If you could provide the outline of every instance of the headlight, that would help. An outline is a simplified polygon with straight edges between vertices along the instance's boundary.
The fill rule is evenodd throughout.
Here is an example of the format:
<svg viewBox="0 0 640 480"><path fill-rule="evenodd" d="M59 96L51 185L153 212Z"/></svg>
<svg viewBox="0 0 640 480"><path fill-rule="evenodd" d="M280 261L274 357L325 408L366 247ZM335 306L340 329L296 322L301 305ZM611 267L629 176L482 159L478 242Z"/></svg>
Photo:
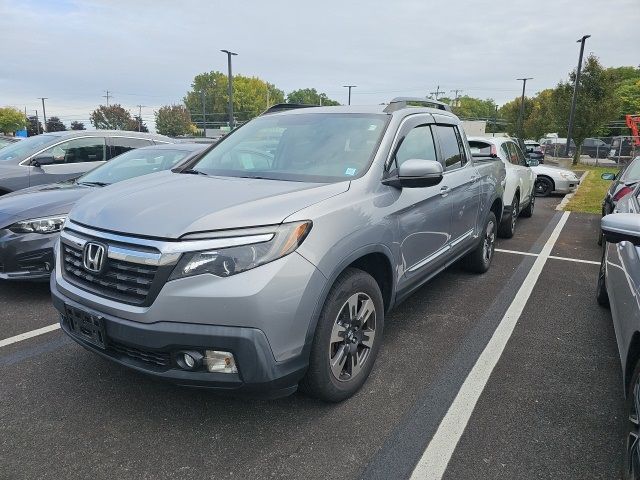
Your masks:
<svg viewBox="0 0 640 480"><path fill-rule="evenodd" d="M272 232L273 236L269 241L253 244L229 247L206 251L185 253L176 266L169 279L170 280L207 273L220 277L227 277L256 267L275 260L291 253L304 241L312 226L312 222L304 221L284 224L274 227Z"/></svg>
<svg viewBox="0 0 640 480"><path fill-rule="evenodd" d="M9 226L8 229L15 233L39 233L44 234L53 233L61 231L63 225L66 219L66 215L62 216L57 216L32 219L17 222Z"/></svg>
<svg viewBox="0 0 640 480"><path fill-rule="evenodd" d="M577 180L577 177L571 172L560 172L560 176L568 180Z"/></svg>

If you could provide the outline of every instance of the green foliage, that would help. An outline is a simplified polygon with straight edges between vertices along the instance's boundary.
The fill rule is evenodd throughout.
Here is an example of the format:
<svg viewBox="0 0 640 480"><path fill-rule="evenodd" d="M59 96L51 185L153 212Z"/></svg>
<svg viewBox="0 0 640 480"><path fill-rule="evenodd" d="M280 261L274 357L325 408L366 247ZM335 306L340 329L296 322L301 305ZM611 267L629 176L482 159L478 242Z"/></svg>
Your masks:
<svg viewBox="0 0 640 480"><path fill-rule="evenodd" d="M71 130L85 130L85 128L84 123L76 121L72 121L70 125Z"/></svg>
<svg viewBox="0 0 640 480"><path fill-rule="evenodd" d="M484 100L467 96L458 97L457 102L451 106L453 113L462 118L493 118L495 111L496 105L493 99L488 99Z"/></svg>
<svg viewBox="0 0 640 480"><path fill-rule="evenodd" d="M57 116L53 116L48 119L47 118L46 127L47 132L66 131L66 127L62 121Z"/></svg>
<svg viewBox="0 0 640 480"><path fill-rule="evenodd" d="M213 71L196 75L189 91L184 98L184 102L188 111L198 124L202 126L203 96L205 109L206 121L209 127L213 122L225 124L228 120L228 95L227 90L228 84L227 75L218 71ZM260 114L271 105L284 102L284 92L278 89L274 85L255 77L246 77L242 75L234 75L233 80L233 99L234 117L239 121L246 121Z"/></svg>
<svg viewBox="0 0 640 480"><path fill-rule="evenodd" d="M137 130L141 132L147 133L149 132L148 128L140 116L136 115L133 119L133 124L134 122L135 128L132 130Z"/></svg>
<svg viewBox="0 0 640 480"><path fill-rule="evenodd" d="M9 107L0 108L0 132L8 134L13 133L16 131L24 129L27 124L27 120L23 112L14 108Z"/></svg>
<svg viewBox="0 0 640 480"><path fill-rule="evenodd" d="M614 91L620 102L619 111L620 118L621 117L627 114L640 114L640 78L636 79L629 79L622 81Z"/></svg>
<svg viewBox="0 0 640 480"><path fill-rule="evenodd" d="M155 114L156 130L159 134L175 137L185 135L191 132L192 130L191 116L188 109L182 105L172 105L170 106L164 106L154 113Z"/></svg>
<svg viewBox="0 0 640 480"><path fill-rule="evenodd" d="M296 90L289 93L286 100L289 103L311 105L333 106L340 105L340 103L331 99L324 93L318 93L315 88L305 88Z"/></svg>
<svg viewBox="0 0 640 480"><path fill-rule="evenodd" d="M138 125L132 118L130 113L119 104L114 104L109 106L101 105L91 113L90 120L96 129L124 130L137 131Z"/></svg>
<svg viewBox="0 0 640 480"><path fill-rule="evenodd" d="M36 116L29 116L27 120L27 128L28 136L34 136L44 132L42 123L38 120Z"/></svg>

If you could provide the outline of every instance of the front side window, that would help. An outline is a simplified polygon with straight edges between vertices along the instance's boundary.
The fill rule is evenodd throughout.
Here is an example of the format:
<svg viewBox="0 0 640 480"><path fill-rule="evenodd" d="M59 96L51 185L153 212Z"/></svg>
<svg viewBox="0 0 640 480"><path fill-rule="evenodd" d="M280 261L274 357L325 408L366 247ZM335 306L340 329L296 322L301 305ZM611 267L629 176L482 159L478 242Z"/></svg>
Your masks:
<svg viewBox="0 0 640 480"><path fill-rule="evenodd" d="M434 141L431 129L428 125L424 125L416 127L409 131L402 141L396 153L395 157L396 169L407 160L411 159L432 160L437 161Z"/></svg>
<svg viewBox="0 0 640 480"><path fill-rule="evenodd" d="M506 145L508 153L508 158L510 163L514 165L519 165L520 163L518 156L517 147L514 143L510 142L509 141Z"/></svg>
<svg viewBox="0 0 640 480"><path fill-rule="evenodd" d="M526 158L520 147L514 143L515 144L512 144L515 151L516 159L518 165L524 166L528 163L526 163Z"/></svg>
<svg viewBox="0 0 640 480"><path fill-rule="evenodd" d="M7 161L7 162L20 160L24 160L46 146L48 144L55 142L59 137L52 135L39 135L27 138L5 147L0 150L0 162Z"/></svg>
<svg viewBox="0 0 640 480"><path fill-rule="evenodd" d="M253 120L226 137L193 166L194 170L210 175L310 182L335 182L354 179L365 173L368 169L390 116L381 114L295 113L282 115L267 115Z"/></svg>
<svg viewBox="0 0 640 480"><path fill-rule="evenodd" d="M440 145L442 156L444 160L446 170L450 170L461 167L466 161L462 144L459 134L455 126L439 125L435 125Z"/></svg>
<svg viewBox="0 0 640 480"><path fill-rule="evenodd" d="M53 158L53 164L67 164L89 162L103 161L106 159L105 152L105 143L104 138L76 138L51 147L45 150L36 156L35 160L42 158Z"/></svg>

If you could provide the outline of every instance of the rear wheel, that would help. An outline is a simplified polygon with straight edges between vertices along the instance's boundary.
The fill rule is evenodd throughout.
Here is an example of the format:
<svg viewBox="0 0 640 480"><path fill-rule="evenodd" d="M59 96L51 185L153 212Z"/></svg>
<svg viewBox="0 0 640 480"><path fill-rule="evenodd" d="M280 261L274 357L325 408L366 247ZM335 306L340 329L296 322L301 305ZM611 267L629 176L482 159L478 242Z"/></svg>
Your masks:
<svg viewBox="0 0 640 480"><path fill-rule="evenodd" d="M535 184L535 194L538 196L545 197L551 194L554 189L553 182L549 178L545 177L537 177Z"/></svg>
<svg viewBox="0 0 640 480"><path fill-rule="evenodd" d="M352 396L363 385L372 369L382 340L384 324L384 306L381 292L377 282L367 273L359 269L349 268L338 277L327 298L319 319L311 351L308 371L301 385L302 389L312 396L330 402L339 402Z"/></svg>
<svg viewBox="0 0 640 480"><path fill-rule="evenodd" d="M484 273L489 269L495 249L496 229L496 218L494 212L490 211L480 236L480 241L477 247L471 252L467 256L465 260L465 265L468 270L478 273Z"/></svg>
<svg viewBox="0 0 640 480"><path fill-rule="evenodd" d="M606 285L606 268L605 264L606 260L606 251L603 253L597 282L596 297L598 304L604 307L609 307L609 299L607 290Z"/></svg>
<svg viewBox="0 0 640 480"><path fill-rule="evenodd" d="M500 225L498 232L499 236L503 238L512 238L515 232L516 224L519 213L519 196L515 195L511 207L511 213L505 216Z"/></svg>
<svg viewBox="0 0 640 480"><path fill-rule="evenodd" d="M522 210L521 215L522 216L526 218L528 218L532 217L534 211L535 203L535 195L533 191L532 191L530 195L530 200L528 205Z"/></svg>

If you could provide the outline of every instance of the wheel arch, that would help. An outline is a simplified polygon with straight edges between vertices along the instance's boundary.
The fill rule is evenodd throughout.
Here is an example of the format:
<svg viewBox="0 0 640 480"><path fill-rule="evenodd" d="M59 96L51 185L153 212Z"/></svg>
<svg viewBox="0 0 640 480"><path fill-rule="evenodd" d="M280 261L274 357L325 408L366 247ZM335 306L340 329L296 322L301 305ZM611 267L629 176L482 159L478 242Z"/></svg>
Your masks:
<svg viewBox="0 0 640 480"><path fill-rule="evenodd" d="M625 396L626 396L636 364L640 361L640 332L636 331L633 335L628 348L623 372L624 378L624 386Z"/></svg>
<svg viewBox="0 0 640 480"><path fill-rule="evenodd" d="M493 201L489 210L493 212L496 218L497 224L501 224L500 223L502 219L503 211L503 202L501 198L495 198Z"/></svg>
<svg viewBox="0 0 640 480"><path fill-rule="evenodd" d="M552 184L554 191L555 189L555 182L551 176L544 174L541 174L537 175L536 181L539 179L543 178L549 180Z"/></svg>

